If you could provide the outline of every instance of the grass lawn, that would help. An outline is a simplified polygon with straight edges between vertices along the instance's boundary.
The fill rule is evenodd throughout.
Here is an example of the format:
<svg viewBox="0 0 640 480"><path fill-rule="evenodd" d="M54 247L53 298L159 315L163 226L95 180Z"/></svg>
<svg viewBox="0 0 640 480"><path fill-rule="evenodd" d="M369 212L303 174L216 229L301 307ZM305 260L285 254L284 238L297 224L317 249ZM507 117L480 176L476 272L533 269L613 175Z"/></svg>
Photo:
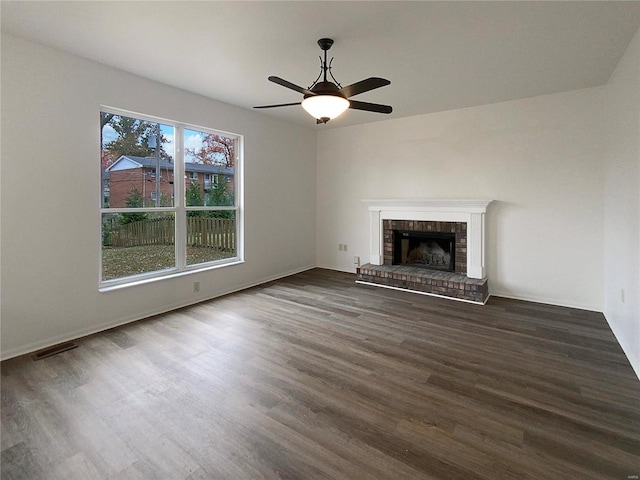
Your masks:
<svg viewBox="0 0 640 480"><path fill-rule="evenodd" d="M170 268L175 265L174 245L150 245L148 246L124 247L102 247L102 268L103 280L107 280ZM230 252L222 252L212 248L192 247L187 247L187 261L189 265L232 257L234 254Z"/></svg>

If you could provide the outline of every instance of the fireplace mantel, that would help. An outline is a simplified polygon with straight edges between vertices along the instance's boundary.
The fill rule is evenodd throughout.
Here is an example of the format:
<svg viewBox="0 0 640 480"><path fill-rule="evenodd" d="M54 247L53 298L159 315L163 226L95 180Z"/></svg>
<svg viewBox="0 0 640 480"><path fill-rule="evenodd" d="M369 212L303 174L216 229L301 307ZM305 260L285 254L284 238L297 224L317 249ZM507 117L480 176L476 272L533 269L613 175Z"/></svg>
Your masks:
<svg viewBox="0 0 640 480"><path fill-rule="evenodd" d="M383 248L383 220L407 220L430 221L463 222L467 223L467 277L478 279L485 278L485 260L484 217L488 206L492 200L442 199L368 199L363 201L368 207L370 214L370 263L374 265L382 265L384 261Z"/></svg>

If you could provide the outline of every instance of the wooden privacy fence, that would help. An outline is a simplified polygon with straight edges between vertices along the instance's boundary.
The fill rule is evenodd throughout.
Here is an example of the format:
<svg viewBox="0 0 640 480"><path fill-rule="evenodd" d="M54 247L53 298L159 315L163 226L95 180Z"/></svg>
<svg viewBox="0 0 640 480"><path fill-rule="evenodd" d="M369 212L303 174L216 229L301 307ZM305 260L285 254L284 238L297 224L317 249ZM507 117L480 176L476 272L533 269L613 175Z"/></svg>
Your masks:
<svg viewBox="0 0 640 480"><path fill-rule="evenodd" d="M175 241L175 217L159 217L129 223L112 227L109 233L109 244L114 247L127 247L153 245L173 245ZM187 217L187 246L214 248L222 251L235 252L235 219L214 218L206 217Z"/></svg>
<svg viewBox="0 0 640 480"><path fill-rule="evenodd" d="M206 217L187 217L187 245L198 247L210 247L227 252L235 252L235 219L214 218Z"/></svg>

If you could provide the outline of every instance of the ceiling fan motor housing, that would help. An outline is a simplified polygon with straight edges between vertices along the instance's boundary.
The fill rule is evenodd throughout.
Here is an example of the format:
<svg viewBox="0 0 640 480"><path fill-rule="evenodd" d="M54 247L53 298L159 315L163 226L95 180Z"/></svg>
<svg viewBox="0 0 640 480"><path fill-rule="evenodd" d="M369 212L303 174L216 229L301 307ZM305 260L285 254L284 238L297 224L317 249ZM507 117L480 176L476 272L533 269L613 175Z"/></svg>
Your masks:
<svg viewBox="0 0 640 480"><path fill-rule="evenodd" d="M318 95L332 95L339 96L347 98L339 92L339 87L332 82L326 81L320 81L315 84L310 90L313 94ZM313 95L306 94L303 98L306 98Z"/></svg>

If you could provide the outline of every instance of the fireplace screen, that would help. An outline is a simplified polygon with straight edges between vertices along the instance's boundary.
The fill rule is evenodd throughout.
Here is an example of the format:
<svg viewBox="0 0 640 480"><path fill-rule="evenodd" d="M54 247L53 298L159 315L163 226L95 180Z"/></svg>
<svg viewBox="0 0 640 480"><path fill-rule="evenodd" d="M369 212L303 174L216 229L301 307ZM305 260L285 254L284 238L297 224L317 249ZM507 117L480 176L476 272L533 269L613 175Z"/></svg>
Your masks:
<svg viewBox="0 0 640 480"><path fill-rule="evenodd" d="M444 271L455 271L455 234L445 233L398 230L393 230L393 264L398 265L409 265Z"/></svg>

